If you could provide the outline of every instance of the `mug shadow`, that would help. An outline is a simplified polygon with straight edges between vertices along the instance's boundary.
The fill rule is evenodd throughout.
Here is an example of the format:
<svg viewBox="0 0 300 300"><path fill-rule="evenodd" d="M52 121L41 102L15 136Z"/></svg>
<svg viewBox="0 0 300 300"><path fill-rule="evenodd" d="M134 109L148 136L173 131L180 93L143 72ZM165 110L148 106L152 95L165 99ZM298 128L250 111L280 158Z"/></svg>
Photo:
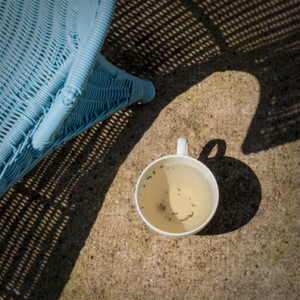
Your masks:
<svg viewBox="0 0 300 300"><path fill-rule="evenodd" d="M257 213L261 200L262 193L259 179L250 167L241 161L231 157L225 156L226 148L226 143L224 140L216 139L208 142L199 156L199 160L205 164L213 173L217 181L219 188L219 205L215 214L211 222L197 235L216 235L231 232L240 228L247 224ZM213 157L209 157L210 153L216 147L218 147L217 154Z"/></svg>

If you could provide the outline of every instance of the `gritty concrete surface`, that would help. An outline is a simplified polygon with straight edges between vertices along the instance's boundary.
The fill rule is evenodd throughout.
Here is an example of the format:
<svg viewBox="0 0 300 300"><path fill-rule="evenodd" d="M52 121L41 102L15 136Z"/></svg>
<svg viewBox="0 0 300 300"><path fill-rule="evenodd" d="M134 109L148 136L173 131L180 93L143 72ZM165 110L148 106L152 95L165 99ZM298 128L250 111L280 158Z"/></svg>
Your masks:
<svg viewBox="0 0 300 300"><path fill-rule="evenodd" d="M299 294L299 264L298 260L299 244L299 204L296 183L299 177L298 142L291 143L249 155L242 154L241 147L259 100L259 83L251 74L231 71L223 73L215 73L177 97L161 111L156 119L120 166L112 183L105 196L105 200L78 258L69 280L63 291L61 299L97 299L101 297L111 299L216 299L224 298L229 299L296 299ZM176 139L180 136L187 137L190 144L189 153L193 158L198 158L204 146L214 139L223 140L226 145L226 154L216 162L222 168L231 168L225 161L232 159L234 167L229 170L226 178L219 175L219 180L228 180L230 194L223 196L224 188L220 192L222 201L229 201L232 207L222 203L222 207L230 210L230 217L224 211L215 216L219 219L207 233L183 238L171 238L160 235L145 227L134 206L134 188L139 175L150 162L162 156L175 153L176 149ZM253 201L245 204L251 215L246 217L245 208L238 206L240 202ZM226 215L227 229L222 227L222 215ZM213 149L209 155L212 160L218 149ZM239 223L244 225L231 231ZM242 210L245 215L241 215L237 208Z"/></svg>
<svg viewBox="0 0 300 300"><path fill-rule="evenodd" d="M103 50L104 55L121 68L152 80L156 88L156 97L150 104L136 104L121 111L109 119L83 133L50 155L1 198L0 208L4 212L0 216L0 299L58 299L62 300L131 299L299 299L299 249L299 180L300 174L299 93L299 3L291 1L238 1L213 3L206 1L118 1L112 27ZM205 163L214 173L220 189L220 205L211 223L197 235L181 238L171 238L157 234L146 226L139 216L134 203L135 184L143 169L155 159L176 152L177 137L186 137L189 142L189 155Z"/></svg>

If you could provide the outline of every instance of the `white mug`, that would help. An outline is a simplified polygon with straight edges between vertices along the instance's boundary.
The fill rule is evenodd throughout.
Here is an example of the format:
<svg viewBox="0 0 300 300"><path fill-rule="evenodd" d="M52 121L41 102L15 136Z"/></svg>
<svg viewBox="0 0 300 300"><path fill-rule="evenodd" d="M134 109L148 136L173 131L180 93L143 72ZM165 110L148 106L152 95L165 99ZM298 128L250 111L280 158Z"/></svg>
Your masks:
<svg viewBox="0 0 300 300"><path fill-rule="evenodd" d="M210 170L202 163L198 160L188 156L188 141L184 138L179 138L177 142L177 154L165 156L154 161L143 171L138 180L135 192L135 200L137 209L144 222L151 228L157 232L169 236L184 236L194 234L203 229L212 219L217 209L219 200L219 191L216 179Z"/></svg>

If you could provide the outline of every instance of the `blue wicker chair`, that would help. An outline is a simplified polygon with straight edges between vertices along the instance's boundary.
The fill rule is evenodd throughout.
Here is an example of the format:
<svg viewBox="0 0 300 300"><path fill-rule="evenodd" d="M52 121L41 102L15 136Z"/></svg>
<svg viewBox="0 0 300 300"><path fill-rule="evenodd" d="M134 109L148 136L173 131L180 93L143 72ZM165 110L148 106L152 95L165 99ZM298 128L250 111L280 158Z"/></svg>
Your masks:
<svg viewBox="0 0 300 300"><path fill-rule="evenodd" d="M137 101L144 103L151 101L154 96L154 88L151 82L145 79L140 79L122 71L108 62L99 52L112 19L115 0L0 0L0 197L47 154L81 132L108 117L120 109Z"/></svg>

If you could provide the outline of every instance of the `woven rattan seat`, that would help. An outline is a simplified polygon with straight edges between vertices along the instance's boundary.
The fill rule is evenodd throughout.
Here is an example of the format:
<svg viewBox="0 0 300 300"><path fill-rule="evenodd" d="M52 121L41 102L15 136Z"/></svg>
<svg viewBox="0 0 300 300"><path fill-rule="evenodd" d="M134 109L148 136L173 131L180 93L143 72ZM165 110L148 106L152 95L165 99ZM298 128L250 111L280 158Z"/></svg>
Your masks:
<svg viewBox="0 0 300 300"><path fill-rule="evenodd" d="M154 97L154 89L152 83L145 79L140 79L124 72L114 66L99 54L113 15L114 1L104 0L91 0L87 1L75 0L17 0L0 0L0 196L44 157L63 143L90 127L110 116L120 109L137 101L148 102Z"/></svg>

